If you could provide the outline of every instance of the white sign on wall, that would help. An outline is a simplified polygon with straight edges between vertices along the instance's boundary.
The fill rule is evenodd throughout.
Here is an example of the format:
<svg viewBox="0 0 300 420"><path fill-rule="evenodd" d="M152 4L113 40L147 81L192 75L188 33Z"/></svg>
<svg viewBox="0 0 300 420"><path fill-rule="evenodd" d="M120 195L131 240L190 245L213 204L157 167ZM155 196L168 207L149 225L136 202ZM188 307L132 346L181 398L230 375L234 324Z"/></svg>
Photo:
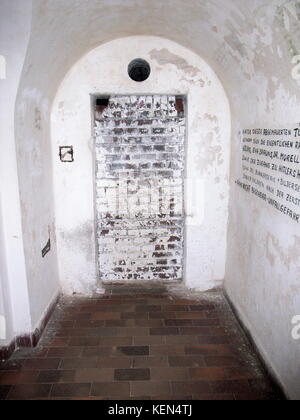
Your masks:
<svg viewBox="0 0 300 420"><path fill-rule="evenodd" d="M255 196L274 208L283 215L289 218L295 222L300 224L300 124L296 124L292 127L277 129L245 129L241 134L241 176L235 183L247 192Z"/></svg>

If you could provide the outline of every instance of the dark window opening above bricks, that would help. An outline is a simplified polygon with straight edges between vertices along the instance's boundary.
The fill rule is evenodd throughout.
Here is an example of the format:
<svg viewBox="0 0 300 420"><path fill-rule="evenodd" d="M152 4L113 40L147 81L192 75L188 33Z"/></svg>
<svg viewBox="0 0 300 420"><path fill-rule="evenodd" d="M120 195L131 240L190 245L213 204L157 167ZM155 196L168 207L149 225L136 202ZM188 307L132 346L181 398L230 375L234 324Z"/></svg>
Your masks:
<svg viewBox="0 0 300 420"><path fill-rule="evenodd" d="M96 98L95 103L95 109L96 115L99 114L101 115L106 108L108 107L109 103L109 96L104 96L102 97Z"/></svg>

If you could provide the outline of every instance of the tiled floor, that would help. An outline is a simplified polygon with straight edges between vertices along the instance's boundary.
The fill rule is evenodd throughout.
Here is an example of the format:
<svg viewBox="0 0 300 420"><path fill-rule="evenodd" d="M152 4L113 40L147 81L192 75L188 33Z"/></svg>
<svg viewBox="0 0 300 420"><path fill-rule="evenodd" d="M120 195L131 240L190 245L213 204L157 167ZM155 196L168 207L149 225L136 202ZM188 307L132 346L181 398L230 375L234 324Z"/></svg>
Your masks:
<svg viewBox="0 0 300 420"><path fill-rule="evenodd" d="M234 317L221 291L188 296L183 288L172 287L167 290L162 286L122 286L107 287L105 295L99 297L63 299L56 310L37 349L17 351L10 361L0 364L0 399L92 399L141 400L152 399L169 400L270 399L279 399L283 398L277 390L273 388Z"/></svg>

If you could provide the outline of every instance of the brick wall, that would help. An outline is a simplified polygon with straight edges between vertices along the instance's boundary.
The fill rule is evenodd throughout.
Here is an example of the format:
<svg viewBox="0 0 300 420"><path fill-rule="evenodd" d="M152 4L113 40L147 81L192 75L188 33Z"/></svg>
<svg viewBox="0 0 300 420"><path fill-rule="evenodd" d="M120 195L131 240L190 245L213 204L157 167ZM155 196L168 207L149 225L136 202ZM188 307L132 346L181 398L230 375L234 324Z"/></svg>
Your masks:
<svg viewBox="0 0 300 420"><path fill-rule="evenodd" d="M186 124L182 99L174 96L114 96L109 99L108 107L96 107L95 117L96 173L96 211L100 277L104 282L142 280L181 280L183 273L184 215L183 204L185 153L185 134Z"/></svg>

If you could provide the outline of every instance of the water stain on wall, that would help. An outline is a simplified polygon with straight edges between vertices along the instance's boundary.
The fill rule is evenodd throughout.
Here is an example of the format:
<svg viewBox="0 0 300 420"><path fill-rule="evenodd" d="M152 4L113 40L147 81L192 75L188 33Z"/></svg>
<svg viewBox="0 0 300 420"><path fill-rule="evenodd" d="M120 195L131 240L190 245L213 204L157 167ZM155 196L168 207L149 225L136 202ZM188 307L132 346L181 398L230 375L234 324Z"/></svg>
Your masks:
<svg viewBox="0 0 300 420"><path fill-rule="evenodd" d="M90 262L94 261L94 244L95 240L94 235L94 221L87 221L74 229L66 231L60 232L60 235L64 240L70 249L78 249L82 253L86 255L86 261Z"/></svg>
<svg viewBox="0 0 300 420"><path fill-rule="evenodd" d="M286 266L289 271L292 264L298 264L300 271L300 258L299 254L300 244L300 236L294 236L294 243L286 249L281 246L279 239L269 232L267 235L267 243L266 250L267 258L273 267L278 259Z"/></svg>

